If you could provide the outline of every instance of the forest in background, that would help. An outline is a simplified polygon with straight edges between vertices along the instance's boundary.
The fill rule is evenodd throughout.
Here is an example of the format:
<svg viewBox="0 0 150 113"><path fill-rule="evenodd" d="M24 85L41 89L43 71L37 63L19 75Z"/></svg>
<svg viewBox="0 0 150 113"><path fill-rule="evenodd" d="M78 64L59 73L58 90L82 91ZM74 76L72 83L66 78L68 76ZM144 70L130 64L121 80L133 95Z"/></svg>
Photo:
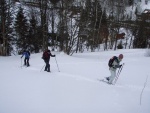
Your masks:
<svg viewBox="0 0 150 113"><path fill-rule="evenodd" d="M127 12L126 8L135 6L134 0L71 0L1 0L0 3L0 56L8 56L12 54L20 54L24 50L29 50L33 53L37 53L43 51L49 47L53 50L57 47L57 50L62 51L69 55L71 55L76 52L84 52L85 49L89 51L93 52L98 49L103 48L99 45L103 45L104 50L112 49L114 50L119 49L150 48L150 9L145 13L139 13L137 7L133 13L129 14L125 13ZM145 5L149 1L145 0ZM125 32L121 32L122 28Z"/></svg>

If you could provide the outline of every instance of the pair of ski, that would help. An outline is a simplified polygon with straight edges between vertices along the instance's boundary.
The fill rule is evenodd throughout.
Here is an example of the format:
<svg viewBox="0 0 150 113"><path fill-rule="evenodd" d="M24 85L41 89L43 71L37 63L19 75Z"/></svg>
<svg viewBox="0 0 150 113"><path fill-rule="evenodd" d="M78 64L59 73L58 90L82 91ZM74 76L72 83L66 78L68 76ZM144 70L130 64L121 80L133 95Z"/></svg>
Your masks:
<svg viewBox="0 0 150 113"><path fill-rule="evenodd" d="M25 65L21 66L21 68L27 68L31 66L23 66Z"/></svg>
<svg viewBox="0 0 150 113"><path fill-rule="evenodd" d="M107 81L109 80L103 79L97 79L101 82L102 82L106 83L110 85L115 85L116 82L118 78L117 79L115 78L114 82L112 84Z"/></svg>
<svg viewBox="0 0 150 113"><path fill-rule="evenodd" d="M98 81L106 83L110 85L113 85L111 84L107 81L108 80L103 79L98 79Z"/></svg>

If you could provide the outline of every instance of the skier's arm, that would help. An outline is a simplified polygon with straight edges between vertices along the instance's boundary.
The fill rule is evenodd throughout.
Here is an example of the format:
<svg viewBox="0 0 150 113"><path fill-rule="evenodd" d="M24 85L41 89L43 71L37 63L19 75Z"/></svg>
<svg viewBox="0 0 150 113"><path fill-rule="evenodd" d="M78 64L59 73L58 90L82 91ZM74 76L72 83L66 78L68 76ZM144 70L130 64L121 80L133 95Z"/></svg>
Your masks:
<svg viewBox="0 0 150 113"><path fill-rule="evenodd" d="M113 68L119 68L123 65L120 65L120 63L116 61L114 61L113 64Z"/></svg>
<svg viewBox="0 0 150 113"><path fill-rule="evenodd" d="M24 52L21 57L22 58L25 54Z"/></svg>
<svg viewBox="0 0 150 113"><path fill-rule="evenodd" d="M119 68L123 65L115 65L115 68Z"/></svg>
<svg viewBox="0 0 150 113"><path fill-rule="evenodd" d="M55 57L57 55L53 55L50 53L51 58L52 57Z"/></svg>

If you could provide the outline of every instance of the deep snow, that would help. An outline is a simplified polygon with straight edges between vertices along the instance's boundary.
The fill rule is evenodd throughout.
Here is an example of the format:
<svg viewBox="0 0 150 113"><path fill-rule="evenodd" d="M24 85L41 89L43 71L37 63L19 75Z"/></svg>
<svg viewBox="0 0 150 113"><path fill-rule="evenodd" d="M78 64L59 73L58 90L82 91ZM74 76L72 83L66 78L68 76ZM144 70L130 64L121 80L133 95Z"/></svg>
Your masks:
<svg viewBox="0 0 150 113"><path fill-rule="evenodd" d="M42 53L35 54L31 54L30 62L31 66L27 68L25 67L21 67L21 60L20 56L0 57L0 71L1 69L0 78L0 113L150 113L150 76L150 57L145 57L145 49L125 49L127 50L107 51L94 52L90 53L77 53L72 56L68 56L63 53L56 52L52 52L52 54L56 54L56 60L55 58L52 57L50 62L51 66L51 73L45 72L41 70L44 65L42 58L41 60ZM125 63L124 67L116 84L114 85L109 85L98 80L110 75L107 63L108 63L109 58L115 55L119 55L120 53L124 54L124 60L120 63ZM56 61L57 61L60 71L59 73L57 66ZM145 81L148 76L147 82ZM141 98L141 104L139 103ZM146 84L144 88L145 82ZM23 65L23 58L22 63Z"/></svg>

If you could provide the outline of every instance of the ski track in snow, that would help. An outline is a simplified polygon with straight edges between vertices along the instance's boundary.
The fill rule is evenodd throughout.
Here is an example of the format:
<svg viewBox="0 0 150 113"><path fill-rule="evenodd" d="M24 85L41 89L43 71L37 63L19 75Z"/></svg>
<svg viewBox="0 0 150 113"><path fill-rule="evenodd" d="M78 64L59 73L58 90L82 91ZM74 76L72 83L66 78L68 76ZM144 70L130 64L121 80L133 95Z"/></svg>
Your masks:
<svg viewBox="0 0 150 113"><path fill-rule="evenodd" d="M128 85L126 84L122 85L120 84L110 85L106 83L104 83L98 80L102 80L100 79L96 78L98 79L93 79L86 77L84 77L80 75L74 74L70 74L63 72L59 72L55 71L57 72L49 72L51 73L44 72L45 74L50 74L56 76L61 76L70 77L74 79L75 80L80 81L84 81L92 83L100 84L104 86L115 86L117 88L121 88L128 89L137 90L141 91L143 87L134 85ZM23 67L25 66L21 67L27 69L25 70L37 71L40 70L35 67ZM150 93L150 89L149 88L145 88L145 91L149 91ZM71 64L73 63L65 63L67 64ZM43 72L43 71L44 70L40 71L38 72ZM84 62L79 62L82 63L86 63ZM79 63L75 63L73 64L78 64ZM90 63L92 62L87 62ZM93 61L92 63L94 63ZM144 87L144 84L143 85Z"/></svg>

